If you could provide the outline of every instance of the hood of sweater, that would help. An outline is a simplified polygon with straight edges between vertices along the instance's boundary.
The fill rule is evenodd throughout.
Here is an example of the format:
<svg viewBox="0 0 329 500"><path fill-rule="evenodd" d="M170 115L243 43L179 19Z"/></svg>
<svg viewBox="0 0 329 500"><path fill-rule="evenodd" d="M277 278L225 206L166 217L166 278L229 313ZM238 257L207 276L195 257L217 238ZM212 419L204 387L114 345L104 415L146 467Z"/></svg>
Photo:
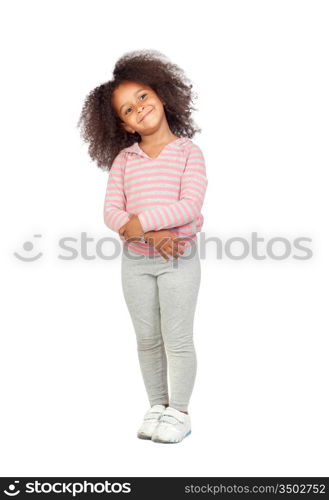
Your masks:
<svg viewBox="0 0 329 500"><path fill-rule="evenodd" d="M172 147L177 147L183 150L184 150L186 145L191 141L189 138L183 137L175 140L167 144L161 151L157 157L151 157L140 148L138 140L131 145L123 149L123 151L131 153L134 153L140 156L151 159L155 159L159 157L164 151L165 150L169 149Z"/></svg>

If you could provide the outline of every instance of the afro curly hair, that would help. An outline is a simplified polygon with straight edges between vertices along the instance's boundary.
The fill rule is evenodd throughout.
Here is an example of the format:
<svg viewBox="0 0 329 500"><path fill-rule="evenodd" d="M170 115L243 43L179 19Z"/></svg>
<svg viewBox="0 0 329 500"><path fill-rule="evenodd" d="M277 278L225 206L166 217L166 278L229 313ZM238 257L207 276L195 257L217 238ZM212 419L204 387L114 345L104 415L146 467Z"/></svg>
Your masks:
<svg viewBox="0 0 329 500"><path fill-rule="evenodd" d="M196 132L201 132L191 117L192 111L197 109L192 106L193 99L197 98L197 94L191 90L193 86L180 67L173 63L158 50L144 50L127 52L116 62L113 72L113 79L96 87L86 97L77 127L81 127L80 131L82 139L89 144L88 153L101 169L109 171L116 156L122 149L131 145L135 142L140 142L141 138L139 132L129 133L120 126L121 121L112 104L112 92L124 81L134 81L151 87L166 104L165 109L166 118L171 132L179 137L185 137L192 138Z"/></svg>

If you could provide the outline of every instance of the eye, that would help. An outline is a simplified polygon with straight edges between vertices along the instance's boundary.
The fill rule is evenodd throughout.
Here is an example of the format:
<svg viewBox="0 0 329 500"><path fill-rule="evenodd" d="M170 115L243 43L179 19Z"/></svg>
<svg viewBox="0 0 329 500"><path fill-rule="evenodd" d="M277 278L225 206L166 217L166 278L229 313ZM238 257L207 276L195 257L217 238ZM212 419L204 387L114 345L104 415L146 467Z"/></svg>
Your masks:
<svg viewBox="0 0 329 500"><path fill-rule="evenodd" d="M141 98L143 98L148 95L147 94L146 92L145 94L143 94L140 96L138 97L143 100L145 100ZM127 114L127 113L130 109L131 111L131 108L127 108L124 113L126 116Z"/></svg>

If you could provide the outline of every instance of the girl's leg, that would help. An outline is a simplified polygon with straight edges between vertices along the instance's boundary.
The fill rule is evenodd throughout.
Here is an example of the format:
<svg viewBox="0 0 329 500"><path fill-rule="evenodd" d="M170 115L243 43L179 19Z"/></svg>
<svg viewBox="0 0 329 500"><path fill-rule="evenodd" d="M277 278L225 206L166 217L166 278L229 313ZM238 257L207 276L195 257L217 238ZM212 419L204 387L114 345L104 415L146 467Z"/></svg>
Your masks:
<svg viewBox="0 0 329 500"><path fill-rule="evenodd" d="M156 276L152 272L152 263L148 257L142 256L142 260L134 260L131 256L127 256L124 252L122 256L121 273L123 294L134 326L136 336L138 356L145 387L148 395L150 406L157 404L168 404L169 399L167 377L167 360L161 333L160 316L160 309Z"/></svg>
<svg viewBox="0 0 329 500"><path fill-rule="evenodd" d="M193 246L188 254L177 259L175 265L169 264L159 271L158 278L159 295L161 315L161 330L166 350L169 367L169 376L171 397L169 402L170 406L180 411L187 412L190 399L194 385L197 366L197 362L193 339L193 329L194 317L201 277L201 268L197 246Z"/></svg>

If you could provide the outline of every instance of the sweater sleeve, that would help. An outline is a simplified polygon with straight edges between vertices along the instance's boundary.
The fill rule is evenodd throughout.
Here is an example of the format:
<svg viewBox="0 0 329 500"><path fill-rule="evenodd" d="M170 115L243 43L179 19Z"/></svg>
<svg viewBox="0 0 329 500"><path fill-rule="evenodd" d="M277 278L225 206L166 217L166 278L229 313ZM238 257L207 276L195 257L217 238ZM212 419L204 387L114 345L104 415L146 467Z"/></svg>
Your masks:
<svg viewBox="0 0 329 500"><path fill-rule="evenodd" d="M200 215L208 183L205 164L204 156L201 149L195 143L188 154L184 171L181 178L181 183L180 200L172 203L139 212L138 216L144 232L169 228L178 227L187 224L195 219Z"/></svg>
<svg viewBox="0 0 329 500"><path fill-rule="evenodd" d="M126 199L124 191L124 171L123 167L125 163L125 153L121 151L115 158L110 169L107 185L103 215L104 213L104 222L110 229L118 233L120 228L129 220L129 214L125 211L126 205Z"/></svg>

